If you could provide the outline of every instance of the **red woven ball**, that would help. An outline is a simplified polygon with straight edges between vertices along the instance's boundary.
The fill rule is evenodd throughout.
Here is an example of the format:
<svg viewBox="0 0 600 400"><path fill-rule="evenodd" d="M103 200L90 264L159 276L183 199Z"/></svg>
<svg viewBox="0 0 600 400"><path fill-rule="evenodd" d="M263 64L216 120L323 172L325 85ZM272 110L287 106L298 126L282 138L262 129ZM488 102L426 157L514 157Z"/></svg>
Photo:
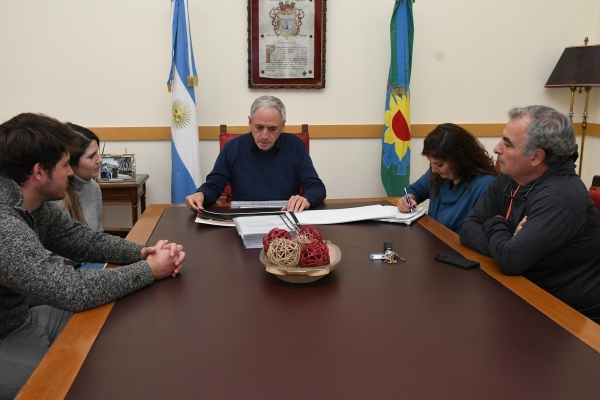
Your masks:
<svg viewBox="0 0 600 400"><path fill-rule="evenodd" d="M263 245L265 254L269 251L269 246L273 240L279 238L291 240L292 239L290 234L286 230L277 228L274 228L268 232L268 234L263 237Z"/></svg>
<svg viewBox="0 0 600 400"><path fill-rule="evenodd" d="M303 235L310 239L311 242L317 242L326 243L327 239L323 232L319 229L311 225L309 225L302 227L299 231L299 235Z"/></svg>
<svg viewBox="0 0 600 400"><path fill-rule="evenodd" d="M326 265L330 263L329 251L328 247L325 243L321 242L311 242L301 247L300 254L300 258L299 265L306 268L315 267Z"/></svg>

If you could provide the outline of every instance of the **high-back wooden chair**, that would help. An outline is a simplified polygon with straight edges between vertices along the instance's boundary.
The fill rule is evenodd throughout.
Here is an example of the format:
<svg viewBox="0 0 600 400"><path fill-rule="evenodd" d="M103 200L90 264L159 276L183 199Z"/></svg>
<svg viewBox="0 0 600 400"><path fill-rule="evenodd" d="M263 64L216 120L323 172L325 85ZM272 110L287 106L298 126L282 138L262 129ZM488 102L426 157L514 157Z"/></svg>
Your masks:
<svg viewBox="0 0 600 400"><path fill-rule="evenodd" d="M237 133L227 133L227 126L221 123L220 128L219 140L220 150L221 151L224 145L230 140L241 135ZM298 133L292 133L301 139L304 143L308 152L309 152L309 141L308 124L302 124L302 131ZM231 187L228 182L223 193L222 197L224 196L227 202L231 202ZM302 193L302 188L300 188L300 193Z"/></svg>
<svg viewBox="0 0 600 400"><path fill-rule="evenodd" d="M600 175L595 175L592 181L592 184L590 188L590 195L596 206L599 212L600 212Z"/></svg>

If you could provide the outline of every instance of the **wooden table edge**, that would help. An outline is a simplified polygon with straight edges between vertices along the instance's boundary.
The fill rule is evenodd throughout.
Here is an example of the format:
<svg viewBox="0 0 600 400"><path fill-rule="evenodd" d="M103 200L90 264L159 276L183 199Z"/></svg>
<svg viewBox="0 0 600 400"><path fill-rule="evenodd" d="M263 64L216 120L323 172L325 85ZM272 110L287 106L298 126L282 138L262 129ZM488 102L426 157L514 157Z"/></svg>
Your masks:
<svg viewBox="0 0 600 400"><path fill-rule="evenodd" d="M600 325L596 323L522 276L507 276L502 273L493 259L460 244L459 235L428 216L424 216L418 220L419 224L443 241L466 258L480 262L481 269L548 317L596 351L600 353Z"/></svg>

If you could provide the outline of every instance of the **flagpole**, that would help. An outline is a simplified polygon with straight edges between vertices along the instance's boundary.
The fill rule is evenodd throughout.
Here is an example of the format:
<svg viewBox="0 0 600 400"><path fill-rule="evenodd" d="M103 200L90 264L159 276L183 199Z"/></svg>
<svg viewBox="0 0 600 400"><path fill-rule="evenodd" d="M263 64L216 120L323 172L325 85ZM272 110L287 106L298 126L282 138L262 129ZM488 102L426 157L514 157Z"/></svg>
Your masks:
<svg viewBox="0 0 600 400"><path fill-rule="evenodd" d="M168 87L172 94L171 117L171 158L172 162L171 185L171 201L176 204L185 202L185 197L195 192L201 182L198 128L194 86L198 85L198 80L193 57L190 22L187 0L172 0L172 59L168 82Z"/></svg>

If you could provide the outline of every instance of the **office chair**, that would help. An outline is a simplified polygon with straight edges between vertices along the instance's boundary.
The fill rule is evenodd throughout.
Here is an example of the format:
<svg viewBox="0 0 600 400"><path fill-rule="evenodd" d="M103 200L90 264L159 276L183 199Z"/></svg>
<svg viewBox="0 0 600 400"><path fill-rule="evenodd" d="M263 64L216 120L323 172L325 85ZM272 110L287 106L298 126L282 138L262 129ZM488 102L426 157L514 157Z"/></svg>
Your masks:
<svg viewBox="0 0 600 400"><path fill-rule="evenodd" d="M589 190L591 196L599 212L600 212L600 175L595 175L592 181L592 184Z"/></svg>

